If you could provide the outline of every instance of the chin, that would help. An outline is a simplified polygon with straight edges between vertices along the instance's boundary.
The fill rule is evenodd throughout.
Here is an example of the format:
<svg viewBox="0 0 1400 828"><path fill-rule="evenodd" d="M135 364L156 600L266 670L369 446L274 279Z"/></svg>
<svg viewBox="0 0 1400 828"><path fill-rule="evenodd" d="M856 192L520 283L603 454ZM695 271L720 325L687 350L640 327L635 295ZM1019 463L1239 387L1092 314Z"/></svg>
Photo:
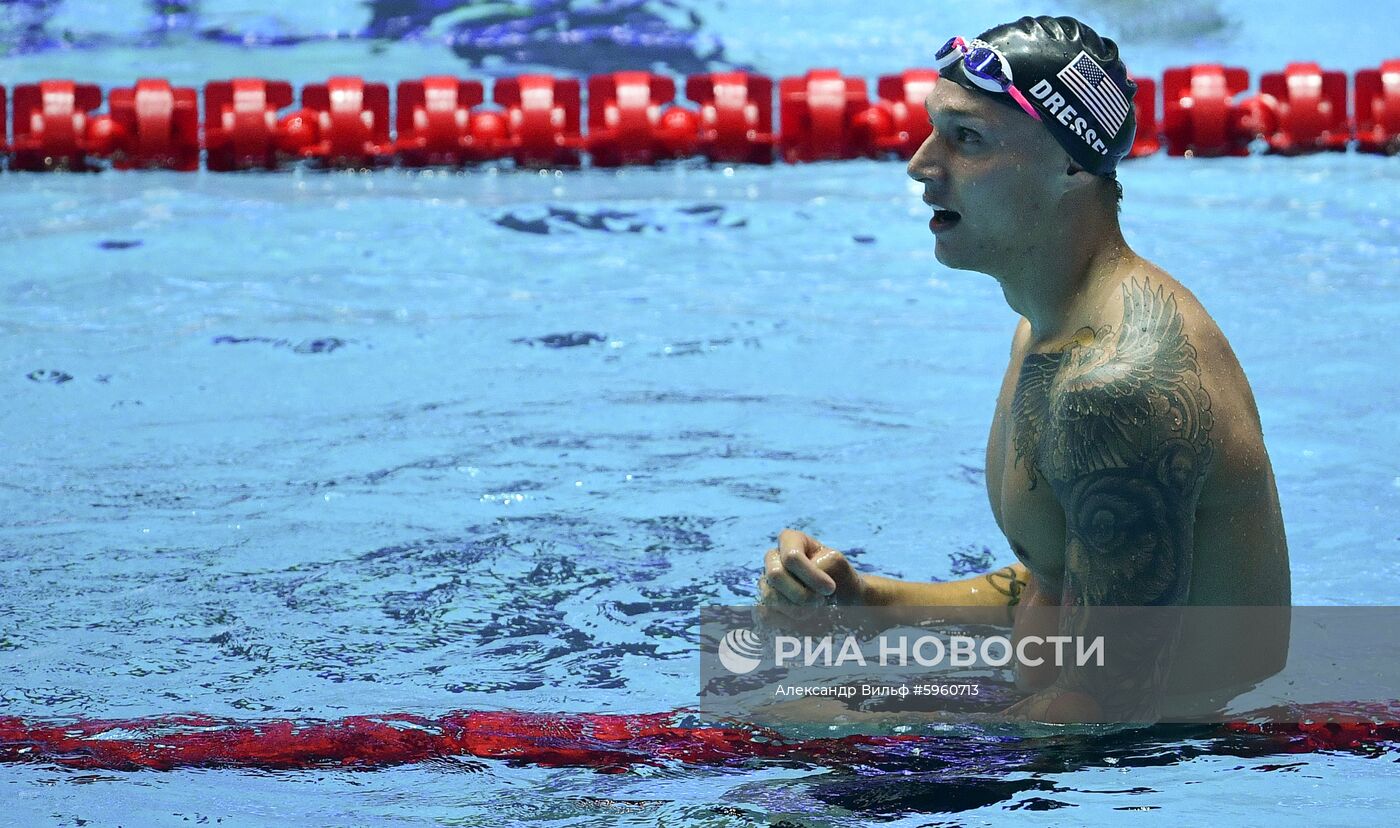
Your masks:
<svg viewBox="0 0 1400 828"><path fill-rule="evenodd" d="M957 270L977 270L975 263L966 260L966 256L949 249L948 245L942 239L935 239L935 258L946 267Z"/></svg>
<svg viewBox="0 0 1400 828"><path fill-rule="evenodd" d="M961 239L951 244L938 237L935 242L935 257L941 264L950 269L989 274L995 260L993 256L987 255L993 250L990 246L981 242Z"/></svg>

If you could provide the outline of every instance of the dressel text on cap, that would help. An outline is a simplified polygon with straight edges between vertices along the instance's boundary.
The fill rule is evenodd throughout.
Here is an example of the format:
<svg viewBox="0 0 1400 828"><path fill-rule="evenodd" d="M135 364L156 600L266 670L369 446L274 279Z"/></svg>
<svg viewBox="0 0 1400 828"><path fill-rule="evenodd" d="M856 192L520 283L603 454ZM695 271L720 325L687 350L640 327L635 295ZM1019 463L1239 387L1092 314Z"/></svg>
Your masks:
<svg viewBox="0 0 1400 828"><path fill-rule="evenodd" d="M1056 90L1047 79L1042 79L1029 89L1029 94L1063 125L1068 127L1099 155L1107 155L1108 147L1100 138L1097 132L1064 96Z"/></svg>

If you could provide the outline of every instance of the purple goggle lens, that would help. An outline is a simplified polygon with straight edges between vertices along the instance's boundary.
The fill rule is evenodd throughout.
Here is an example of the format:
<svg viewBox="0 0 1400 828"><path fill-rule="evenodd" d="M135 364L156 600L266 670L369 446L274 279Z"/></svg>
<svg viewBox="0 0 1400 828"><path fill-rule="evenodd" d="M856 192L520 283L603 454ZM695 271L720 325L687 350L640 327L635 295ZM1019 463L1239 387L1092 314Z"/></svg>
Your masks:
<svg viewBox="0 0 1400 828"><path fill-rule="evenodd" d="M964 71L970 81L984 90L1009 94L1028 115L1039 121L1041 116L1021 92L1014 86L1010 65L999 51L982 41L974 40L971 46L961 37L953 36L935 54L936 69L943 70L962 58Z"/></svg>

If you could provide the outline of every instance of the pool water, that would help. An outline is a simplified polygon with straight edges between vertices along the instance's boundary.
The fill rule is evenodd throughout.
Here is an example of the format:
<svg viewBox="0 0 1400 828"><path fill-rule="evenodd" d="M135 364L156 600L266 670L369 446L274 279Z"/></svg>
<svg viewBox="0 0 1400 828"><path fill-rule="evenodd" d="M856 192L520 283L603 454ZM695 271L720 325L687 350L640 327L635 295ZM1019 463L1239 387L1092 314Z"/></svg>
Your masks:
<svg viewBox="0 0 1400 828"><path fill-rule="evenodd" d="M1011 559L987 507L982 468L987 428L1016 320L991 278L938 265L917 190L896 161L793 166L554 172L9 175L0 176L0 387L0 445L9 461L0 494L0 713L42 719L199 713L248 719L320 719L397 710L431 716L462 709L634 713L682 708L696 701L698 608L752 601L762 555L785 525L811 532L877 573L923 579L958 577ZM974 742L945 767L885 770L770 761L732 767L640 766L620 775L460 758L378 770L93 772L36 764L0 764L6 815L17 824L577 824L808 825L1116 822L1125 811L1244 824L1286 813L1316 825L1354 825L1358 813L1396 806L1393 750L1262 756L1147 738L1025 756ZM1297 604L1385 603L1399 571L1400 443L1390 331L1400 314L1400 168L1393 158L1348 155L1201 161L1149 156L1124 166L1124 231L1132 246L1195 291L1229 338L1254 388L1284 507ZM791 71L789 52L769 60L732 5L705 8L735 57L772 73ZM114 82L162 47L91 48L86 79ZM45 50L5 58L5 83L37 78L77 57ZM805 36L836 44L840 14L824 5ZM1147 53L1168 62L1187 47L1145 33ZM312 61L303 52L267 50L293 76ZM1220 12L1250 33L1250 5ZM383 78L418 64L385 57ZM225 46L197 43L189 53L228 56ZM175 71L218 76L198 60Z"/></svg>

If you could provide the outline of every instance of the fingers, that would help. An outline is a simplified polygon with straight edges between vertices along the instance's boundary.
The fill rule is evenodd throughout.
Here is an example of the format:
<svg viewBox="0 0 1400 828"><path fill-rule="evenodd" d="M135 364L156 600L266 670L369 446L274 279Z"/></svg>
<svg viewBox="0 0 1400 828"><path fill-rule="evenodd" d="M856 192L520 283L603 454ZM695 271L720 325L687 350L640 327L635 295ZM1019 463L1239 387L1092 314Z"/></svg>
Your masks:
<svg viewBox="0 0 1400 828"><path fill-rule="evenodd" d="M807 591L811 599L806 603L795 603L772 587L766 576L758 581L758 600L754 609L755 621L762 626L773 628L786 628L791 625L805 623L818 608L824 605L825 601L820 595Z"/></svg>
<svg viewBox="0 0 1400 828"><path fill-rule="evenodd" d="M810 603L821 596L800 582L786 569L778 548L771 548L765 556L765 572L763 580L774 590L793 604L804 604Z"/></svg>
<svg viewBox="0 0 1400 828"><path fill-rule="evenodd" d="M758 592L759 604L766 607L783 616L794 619L801 619L814 607L824 605L825 601L821 596L808 591L809 598L804 601L793 601L772 587L766 576L758 580Z"/></svg>
<svg viewBox="0 0 1400 828"><path fill-rule="evenodd" d="M827 548L806 534L795 530L786 529L778 535L779 547L768 549L764 561L764 575L758 581L758 602L754 612L755 622L780 626L789 621L801 622L809 619L814 608L825 605L832 600L841 601L841 585L846 584L848 593L859 578L844 555L836 550Z"/></svg>
<svg viewBox="0 0 1400 828"><path fill-rule="evenodd" d="M843 604L854 603L860 601L861 578L844 554L838 551L823 546L821 551L812 559L812 563L820 570L828 575L837 587L830 597L838 603Z"/></svg>
<svg viewBox="0 0 1400 828"><path fill-rule="evenodd" d="M783 568L806 587L824 596L833 594L836 589L836 582L816 565L813 559L823 551L824 547L814 539L804 533L785 528L779 535L779 555Z"/></svg>

